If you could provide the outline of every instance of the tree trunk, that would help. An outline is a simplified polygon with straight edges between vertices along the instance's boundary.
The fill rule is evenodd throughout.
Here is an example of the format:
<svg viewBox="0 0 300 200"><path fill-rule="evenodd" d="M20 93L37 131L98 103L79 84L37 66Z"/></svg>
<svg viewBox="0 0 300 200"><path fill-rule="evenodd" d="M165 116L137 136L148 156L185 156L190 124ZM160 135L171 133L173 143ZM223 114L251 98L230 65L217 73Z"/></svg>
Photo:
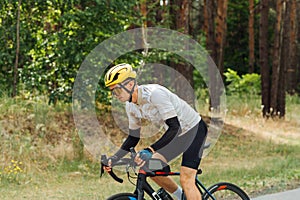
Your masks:
<svg viewBox="0 0 300 200"><path fill-rule="evenodd" d="M290 61L290 53L291 55L290 48L290 40L291 42L290 33L290 19L291 1L288 0L284 2L283 13L284 11L284 18L282 35L281 56L281 65L279 81L278 98L277 112L277 116L281 118L285 116L286 95L286 74L288 66L290 66L291 62Z"/></svg>
<svg viewBox="0 0 300 200"><path fill-rule="evenodd" d="M249 20L248 24L249 34L249 73L254 73L255 53L254 55L255 45L254 28L254 0L249 0Z"/></svg>
<svg viewBox="0 0 300 200"><path fill-rule="evenodd" d="M185 34L189 34L189 8L190 8L189 4L189 0L176 0L175 2L179 9L176 15L176 29L181 32Z"/></svg>
<svg viewBox="0 0 300 200"><path fill-rule="evenodd" d="M297 16L296 9L296 0L290 0L289 12L289 16L290 22L289 20L290 32L289 36L290 40L290 44L289 55L288 61L289 60L291 65L287 66L287 73L286 77L287 85L286 83L287 91L288 93L293 94L295 93L297 85L297 37L297 21L296 14Z"/></svg>
<svg viewBox="0 0 300 200"><path fill-rule="evenodd" d="M204 3L204 26L206 37L206 48L208 51L210 56L215 63L218 64L218 55L216 39L215 20L215 12L216 8L215 1L213 0L205 0ZM220 103L220 92L218 86L219 85L217 81L217 74L215 73L219 73L211 67L208 68L209 81L208 88L209 86L210 98L210 106L209 110L218 112Z"/></svg>
<svg viewBox="0 0 300 200"><path fill-rule="evenodd" d="M209 51L210 55L214 61L215 62L217 62L217 53L215 41L215 29L214 18L215 20L214 11L215 10L214 1L212 0L205 0L204 3L205 8L204 9L204 29L206 36L206 49Z"/></svg>
<svg viewBox="0 0 300 200"><path fill-rule="evenodd" d="M188 0L172 0L171 2L170 0L171 9L170 14L174 16L173 21L173 29L174 29L185 34L189 34L190 33L189 28L189 15L190 1ZM171 62L171 66L182 75L185 77L191 86L192 87L194 86L193 75L193 66L192 66L186 62L182 63L182 62L177 63ZM178 95L188 102L190 105L194 105L194 99L195 101L194 95L191 95L188 90L184 90L182 89L182 85L178 84L181 82L174 82L175 86L177 92L179 92ZM187 49L188 45L189 44L182 44L187 46L186 47L185 49Z"/></svg>
<svg viewBox="0 0 300 200"><path fill-rule="evenodd" d="M146 27L147 29L147 2L146 0L142 0L140 3L140 9L143 20L142 18L142 34L143 44L144 52L147 53L148 53L147 40Z"/></svg>
<svg viewBox="0 0 300 200"><path fill-rule="evenodd" d="M270 68L268 62L268 32L268 19L269 9L268 0L262 0L261 3L261 13L259 27L260 25L259 32L259 60L261 71L262 102L263 109L262 110L263 117L268 117L270 112Z"/></svg>
<svg viewBox="0 0 300 200"><path fill-rule="evenodd" d="M297 80L296 91L297 91L299 95L300 93L300 45L298 44L296 48L297 59L296 64L297 62ZM300 24L299 26L300 22L300 1L297 1L297 9L296 7L297 13L297 41L300 41Z"/></svg>
<svg viewBox="0 0 300 200"><path fill-rule="evenodd" d="M19 59L20 43L20 14L21 0L19 0L18 3L17 17L17 21L16 30L17 30L16 37L16 55L14 68L13 83L13 88L12 95L14 98L17 94L17 90L18 72Z"/></svg>
<svg viewBox="0 0 300 200"><path fill-rule="evenodd" d="M216 35L217 53L218 53L217 58L217 65L219 69L222 76L223 76L224 70L224 46L226 37L227 27L226 21L227 17L227 14L228 0L218 0L217 13L217 22Z"/></svg>
<svg viewBox="0 0 300 200"><path fill-rule="evenodd" d="M270 104L271 116L276 116L278 111L277 112L277 107L279 83L280 69L281 65L280 58L281 53L280 50L281 44L280 39L281 41L282 13L282 8L284 0L278 0L276 6L276 16L275 33L274 44L273 53L272 78L271 95Z"/></svg>

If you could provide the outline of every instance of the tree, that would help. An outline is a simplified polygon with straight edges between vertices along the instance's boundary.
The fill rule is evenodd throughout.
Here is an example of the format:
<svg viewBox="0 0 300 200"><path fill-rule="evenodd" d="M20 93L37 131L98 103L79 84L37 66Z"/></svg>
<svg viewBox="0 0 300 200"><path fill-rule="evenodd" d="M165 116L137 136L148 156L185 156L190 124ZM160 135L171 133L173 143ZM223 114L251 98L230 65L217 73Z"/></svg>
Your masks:
<svg viewBox="0 0 300 200"><path fill-rule="evenodd" d="M277 112L276 116L278 116L281 118L285 116L286 108L285 110L286 104L286 96L287 74L288 76L287 70L291 65L292 56L291 47L293 42L291 36L291 22L292 4L292 0L285 0L283 10L284 15L283 20L282 42L281 49L281 67L280 71L279 82L282 84L279 84L278 95L278 107L276 108Z"/></svg>
<svg viewBox="0 0 300 200"><path fill-rule="evenodd" d="M217 48L216 46L217 52L217 60L214 62L216 62L222 76L223 76L224 70L224 47L226 38L227 26L226 22L227 16L227 12L228 0L218 0L217 3L217 10L216 29L216 42Z"/></svg>
<svg viewBox="0 0 300 200"><path fill-rule="evenodd" d="M170 14L173 18L171 26L172 29L179 31L185 34L190 34L189 23L189 17L190 1L188 0L172 0L168 3L170 3ZM185 77L193 88L194 84L193 79L193 67L188 63L183 61L179 61L178 63L173 62L175 61L170 61L172 67ZM184 93L189 91L179 89L183 86L176 84L176 80L175 83L175 88L182 94L178 94L179 96L184 97L186 101L192 105L194 105L194 96L191 96L187 94ZM182 44L186 45L186 49L188 44Z"/></svg>
<svg viewBox="0 0 300 200"><path fill-rule="evenodd" d="M215 8L214 1L209 0L205 0L204 3L204 29L206 37L206 49L209 51L210 55L215 62L217 61L217 51L215 41L216 41L215 36L215 26L214 22L215 16Z"/></svg>
<svg viewBox="0 0 300 200"><path fill-rule="evenodd" d="M255 53L254 55L255 47L255 43L254 26L254 0L249 0L249 20L248 24L249 42L249 73L254 73Z"/></svg>
<svg viewBox="0 0 300 200"><path fill-rule="evenodd" d="M3 0L0 3L0 12L1 16L0 23L0 86L1 91L5 91L10 95L16 94L16 89L21 83L24 89L30 91L26 97L29 97L38 94L48 95L50 99L50 103L54 103L59 100L66 101L71 101L73 84L77 71L87 54L101 42L109 37L122 31L137 18L131 8L137 3L133 0L127 1L101 1L81 0L63 1L59 0L39 1L19 1ZM18 7L19 5L21 14L18 19ZM19 26L19 33L17 30Z"/></svg>
<svg viewBox="0 0 300 200"><path fill-rule="evenodd" d="M282 66L280 61L281 55L281 43L282 15L282 11L284 0L278 0L276 4L276 13L277 13L276 17L275 34L273 51L272 80L272 84L270 94L271 92L270 102L270 106L271 116L273 116L277 115L278 111L278 96L280 92L279 89L280 82L279 82L281 70L281 66ZM282 81L281 84L283 84Z"/></svg>
<svg viewBox="0 0 300 200"><path fill-rule="evenodd" d="M260 5L259 36L259 60L261 71L262 96L262 104L263 108L262 111L263 117L268 117L270 112L270 68L268 62L269 62L268 57L268 21L269 9L268 0L262 0Z"/></svg>
<svg viewBox="0 0 300 200"><path fill-rule="evenodd" d="M209 0L205 0L204 3L204 29L206 37L206 48L209 53L210 56L213 60L215 63L217 60L217 51L216 47L215 20L214 22L215 16L215 6L214 1ZM212 68L209 67L208 70L209 81L209 85L208 85L211 97L210 100L210 105L209 110L216 110L217 112L219 105L219 99L217 96L217 84L214 84L217 82L217 78L215 72ZM211 100L213 99L214 101Z"/></svg>
<svg viewBox="0 0 300 200"><path fill-rule="evenodd" d="M297 72L297 23L298 25L297 21L297 11L296 13L297 4L296 0L291 0L287 3L291 5L287 7L290 9L286 11L288 15L289 14L288 20L290 33L289 36L289 55L288 59L290 63L287 67L286 82L287 92L291 94L294 94L296 90L297 86L297 74L300 72Z"/></svg>
<svg viewBox="0 0 300 200"><path fill-rule="evenodd" d="M13 83L13 90L12 95L14 98L17 94L17 88L18 70L19 59L20 47L20 20L21 0L18 1L17 18L17 23L16 28L17 32L16 35L16 55L14 68Z"/></svg>
<svg viewBox="0 0 300 200"><path fill-rule="evenodd" d="M227 32L227 16L228 0L219 0L215 1L207 0L204 3L204 29L206 37L206 48L209 52L211 57L216 64L222 77L224 72L224 51L225 43ZM209 87L210 91L213 96L214 102L210 102L210 109L219 110L220 99L220 95L222 91L220 91L218 80L216 72L211 68L208 69L209 79Z"/></svg>
<svg viewBox="0 0 300 200"><path fill-rule="evenodd" d="M284 86L289 93L293 94L300 91L300 66L299 55L300 28L299 24L300 14L300 2L296 0L279 0L285 2L286 8L281 14L280 31L274 28L277 12L274 5L279 1L257 0L205 0L201 1L181 0L148 0L138 1L134 0L122 1L118 0L108 1L79 0L65 1L60 0L38 1L21 1L1 0L0 5L0 58L0 86L1 94L6 93L11 96L16 95L21 84L28 93L19 93L33 96L37 94L49 95L52 104L59 100L70 101L71 97L73 82L78 69L88 53L98 44L111 36L126 30L133 24L132 28L144 26L160 26L173 29L192 36L196 40L205 46L222 73L223 69L230 68L236 71L240 75L250 72L260 72L255 67L259 62L262 82L262 95L263 115L268 116L270 112L270 107L278 106L284 99L284 93L279 86ZM191 85L200 80L193 77L193 68L182 59L170 54L164 54L154 58L155 51L149 48L149 54L153 53L150 62L155 61L172 66L188 79ZM140 57L135 56L123 58L125 61L138 63L138 60L144 58L140 50L136 52ZM210 71L211 83L215 84L214 72ZM218 90L210 84L210 90ZM212 107L217 107L219 103L215 102ZM259 16L259 23L255 23ZM158 74L163 78L162 74Z"/></svg>
<svg viewBox="0 0 300 200"><path fill-rule="evenodd" d="M297 51L297 56L296 54L297 59L296 64L297 62L297 78L298 76L296 83L297 81L296 89L299 95L300 93L300 45L298 45L297 48L296 53ZM296 9L297 13L297 37L296 35L297 41L300 41L300 24L299 26L300 20L300 1L297 1Z"/></svg>

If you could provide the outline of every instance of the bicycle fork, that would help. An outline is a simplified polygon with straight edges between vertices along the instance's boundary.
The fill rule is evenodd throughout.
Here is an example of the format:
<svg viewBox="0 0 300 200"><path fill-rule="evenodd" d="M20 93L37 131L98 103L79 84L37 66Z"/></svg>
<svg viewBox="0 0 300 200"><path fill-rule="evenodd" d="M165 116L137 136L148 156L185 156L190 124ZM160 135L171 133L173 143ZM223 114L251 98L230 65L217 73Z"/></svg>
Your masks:
<svg viewBox="0 0 300 200"><path fill-rule="evenodd" d="M138 200L143 200L144 198L144 191L154 200L163 200L157 193L146 181L146 176L145 174L139 173L138 176L136 191L138 198Z"/></svg>

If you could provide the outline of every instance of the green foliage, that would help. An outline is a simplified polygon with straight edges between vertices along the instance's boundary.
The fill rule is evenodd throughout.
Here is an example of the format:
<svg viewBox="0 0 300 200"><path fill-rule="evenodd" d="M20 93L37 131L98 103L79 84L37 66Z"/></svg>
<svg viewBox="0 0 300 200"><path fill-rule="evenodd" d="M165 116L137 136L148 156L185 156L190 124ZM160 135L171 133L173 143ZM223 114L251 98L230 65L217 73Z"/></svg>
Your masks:
<svg viewBox="0 0 300 200"><path fill-rule="evenodd" d="M71 102L72 88L80 65L86 57L98 44L114 35L131 28L141 27L144 19L139 10L140 1L132 0L125 1L119 0L104 1L100 0L38 0L34 1L22 1L20 21L20 51L18 71L18 81L22 88L30 92L29 99L37 94L49 96L49 103L55 104L59 101ZM248 72L248 22L249 14L248 7L249 1L243 1L233 0L228 2L227 32L224 53L224 63L225 69L230 68L234 70L239 74L244 74ZM16 54L16 33L18 1L6 0L0 0L0 7L0 91L0 95L11 95L13 80L13 70ZM129 55L123 55L116 63L120 61L132 63L137 67L142 59L147 63L162 63L170 66L183 61L179 58L159 50L149 49L149 58L142 58L141 51L134 52ZM158 26L167 28L174 27L174 18L169 11L170 6L160 7L160 1L148 4L147 19L149 26ZM204 45L205 39L202 32L201 23L196 21L202 16L202 13L197 13L201 16L194 16L191 29L192 37ZM102 103L108 103L110 99L106 97L108 93L99 80L99 84L97 92L97 99ZM195 88L203 88L203 82L200 77L194 74ZM196 7L191 10L191 17L203 8L202 3L193 2ZM255 14L255 38L258 39L258 14ZM273 23L269 23L269 40L272 41L273 35ZM276 16L271 8L269 22L274 22ZM240 78L251 82L256 78L252 76ZM255 45L255 53L259 52L258 45ZM173 9L178 9L173 4ZM256 5L260 2L255 0ZM260 93L256 89L255 93Z"/></svg>
<svg viewBox="0 0 300 200"><path fill-rule="evenodd" d="M226 43L224 51L224 63L225 69L230 68L236 71L240 74L244 74L249 72L249 40L248 26L249 18L249 1L231 0L228 3L227 24L227 28ZM255 20L254 27L255 43L258 44L259 32L259 25L258 21L259 19L259 15L254 15L254 22ZM255 45L255 62L254 64L255 68L255 72L257 73L259 72L258 53L259 52L258 45ZM273 22L270 22L270 29L273 29ZM259 4L259 0L254 0L255 5ZM274 19L270 15L270 20Z"/></svg>
<svg viewBox="0 0 300 200"><path fill-rule="evenodd" d="M255 73L251 74L247 74L240 76L238 75L236 71L229 69L224 74L226 78L226 82L227 84L226 88L227 94L232 95L232 94L247 95L255 95L260 94L261 90L261 82L260 75L259 75Z"/></svg>
<svg viewBox="0 0 300 200"><path fill-rule="evenodd" d="M248 37L248 31L247 33L248 27L248 20L249 16L248 5L248 1L232 0L228 2L228 14L227 25L228 33L226 39L228 45L225 46L224 55L224 66L232 69L239 72L243 73L247 73L248 69L240 66L248 66Z"/></svg>
<svg viewBox="0 0 300 200"><path fill-rule="evenodd" d="M134 1L126 1L114 0L109 2L105 1L69 0L68 1L54 0L49 1L22 1L20 21L20 39L19 81L25 85L25 89L31 91L36 91L49 96L49 103L55 103L59 100L70 102L72 95L72 89L76 74L81 64L89 52L104 40L122 31L134 21L131 9L137 3ZM1 37L0 44L0 89L4 91L10 91L12 87L13 73L13 68L15 60L16 38L17 1L9 1L7 0L0 3L0 12L1 16L0 27L0 33Z"/></svg>

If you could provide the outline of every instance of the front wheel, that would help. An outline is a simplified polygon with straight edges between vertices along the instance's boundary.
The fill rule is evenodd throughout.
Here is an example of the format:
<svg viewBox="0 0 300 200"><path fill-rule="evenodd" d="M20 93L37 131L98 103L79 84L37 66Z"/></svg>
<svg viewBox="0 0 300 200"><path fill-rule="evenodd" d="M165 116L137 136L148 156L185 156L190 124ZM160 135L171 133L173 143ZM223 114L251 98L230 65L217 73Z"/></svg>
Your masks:
<svg viewBox="0 0 300 200"><path fill-rule="evenodd" d="M130 193L119 193L121 194L116 194L108 198L107 200L137 200L137 195Z"/></svg>
<svg viewBox="0 0 300 200"><path fill-rule="evenodd" d="M250 200L250 198L248 196L242 189L235 185L230 183L222 182L224 183L218 183L210 187L207 192L203 195L203 199L206 200Z"/></svg>

